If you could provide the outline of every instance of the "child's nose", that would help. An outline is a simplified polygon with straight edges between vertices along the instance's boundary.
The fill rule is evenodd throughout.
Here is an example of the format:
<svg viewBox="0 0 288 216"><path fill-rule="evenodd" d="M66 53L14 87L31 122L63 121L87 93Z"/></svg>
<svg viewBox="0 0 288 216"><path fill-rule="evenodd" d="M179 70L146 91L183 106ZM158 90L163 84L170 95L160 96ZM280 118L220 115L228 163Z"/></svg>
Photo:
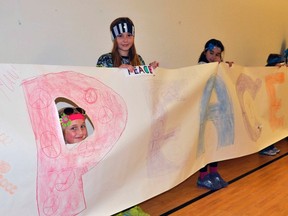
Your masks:
<svg viewBox="0 0 288 216"><path fill-rule="evenodd" d="M77 130L77 133L80 135L84 134L83 133L83 131L84 130L81 129Z"/></svg>

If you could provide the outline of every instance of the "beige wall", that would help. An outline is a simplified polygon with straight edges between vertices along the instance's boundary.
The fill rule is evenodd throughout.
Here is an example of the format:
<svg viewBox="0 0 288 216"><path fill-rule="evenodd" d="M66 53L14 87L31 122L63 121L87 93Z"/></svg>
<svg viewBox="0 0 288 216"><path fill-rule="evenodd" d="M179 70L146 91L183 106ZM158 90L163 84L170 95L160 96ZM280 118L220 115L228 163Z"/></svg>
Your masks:
<svg viewBox="0 0 288 216"><path fill-rule="evenodd" d="M205 42L212 37L222 40L226 49L224 58L245 66L265 66L267 55L272 52L279 53L287 48L288 28L286 16L288 5L288 0L269 1L263 0L149 0L142 1L134 0L53 0L46 1L32 0L18 0L16 1L0 1L0 63L46 64L67 65L94 66L99 56L104 53L109 52L112 46L109 30L109 26L112 20L120 16L128 16L133 20L136 27L136 46L139 53L148 63L156 58L160 63L161 67L170 68L184 67L196 64Z"/></svg>

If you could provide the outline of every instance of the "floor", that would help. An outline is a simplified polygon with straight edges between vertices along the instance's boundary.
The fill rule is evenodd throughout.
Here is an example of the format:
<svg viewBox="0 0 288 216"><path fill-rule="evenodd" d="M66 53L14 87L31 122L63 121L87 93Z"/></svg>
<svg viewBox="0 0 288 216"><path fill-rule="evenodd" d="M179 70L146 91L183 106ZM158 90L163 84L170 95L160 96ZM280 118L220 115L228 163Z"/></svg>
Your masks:
<svg viewBox="0 0 288 216"><path fill-rule="evenodd" d="M224 179L229 183L228 187L213 192L196 186L196 181L198 177L198 172L179 185L172 189L140 204L139 205L144 211L152 216L165 215L193 215L202 216L213 215L230 216L267 215L288 216L288 174L287 170L288 166L288 141L285 138L274 145L282 151L274 156L267 156L257 153L243 157L219 162L219 171Z"/></svg>

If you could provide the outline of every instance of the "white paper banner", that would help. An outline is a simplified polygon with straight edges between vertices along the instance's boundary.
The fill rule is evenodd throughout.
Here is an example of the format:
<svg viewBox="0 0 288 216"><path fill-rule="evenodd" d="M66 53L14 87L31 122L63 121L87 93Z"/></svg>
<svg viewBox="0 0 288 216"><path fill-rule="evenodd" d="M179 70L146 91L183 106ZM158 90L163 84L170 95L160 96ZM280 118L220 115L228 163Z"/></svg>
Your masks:
<svg viewBox="0 0 288 216"><path fill-rule="evenodd" d="M159 68L148 75L139 73L129 77L125 69L85 67L33 65L0 65L0 98L1 102L0 143L0 215L38 215L42 216L73 215L110 215L137 204L168 190L180 183L196 172L207 163L234 158L254 153L267 146L287 136L287 115L288 103L286 98L287 86L287 68L245 67L234 65L230 68L225 64L212 63L176 69ZM60 103L68 101L85 109L90 121L91 129L88 138L69 149L65 144L59 122L57 109Z"/></svg>

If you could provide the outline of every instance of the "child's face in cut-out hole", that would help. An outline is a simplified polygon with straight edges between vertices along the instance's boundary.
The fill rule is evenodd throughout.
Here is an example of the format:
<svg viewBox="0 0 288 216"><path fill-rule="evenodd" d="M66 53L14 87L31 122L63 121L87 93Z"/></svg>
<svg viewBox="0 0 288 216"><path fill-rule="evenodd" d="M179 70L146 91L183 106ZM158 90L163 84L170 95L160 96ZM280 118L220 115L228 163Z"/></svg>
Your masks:
<svg viewBox="0 0 288 216"><path fill-rule="evenodd" d="M86 138L87 136L87 130L86 126L85 121L84 119L76 119L70 122L72 123L68 126L64 128L63 133L65 141L67 144L71 144L75 143L80 142Z"/></svg>

